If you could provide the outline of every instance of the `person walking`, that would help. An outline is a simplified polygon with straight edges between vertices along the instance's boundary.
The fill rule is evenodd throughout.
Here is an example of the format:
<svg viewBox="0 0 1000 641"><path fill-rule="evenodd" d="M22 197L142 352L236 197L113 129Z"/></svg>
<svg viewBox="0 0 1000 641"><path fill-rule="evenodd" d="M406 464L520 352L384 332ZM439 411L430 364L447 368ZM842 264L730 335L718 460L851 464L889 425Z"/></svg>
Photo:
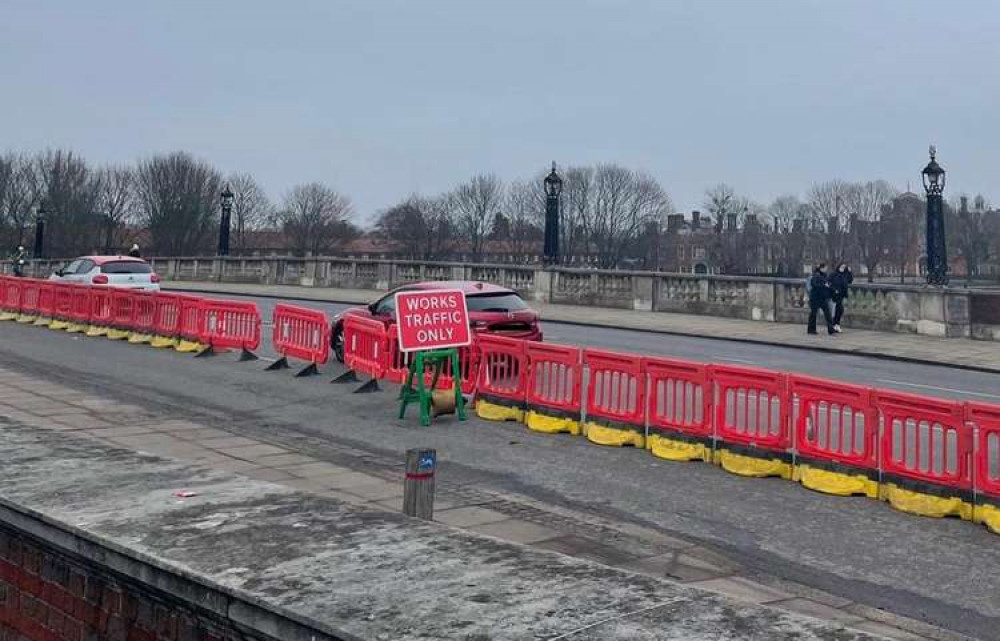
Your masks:
<svg viewBox="0 0 1000 641"><path fill-rule="evenodd" d="M14 254L12 254L11 259L13 266L13 272L15 277L24 277L25 255L25 250L23 246L18 246Z"/></svg>
<svg viewBox="0 0 1000 641"><path fill-rule="evenodd" d="M141 258L141 253L138 244L133 244L128 253L128 256L135 258Z"/></svg>
<svg viewBox="0 0 1000 641"><path fill-rule="evenodd" d="M833 323L834 331L839 334L842 330L840 325L844 311L844 303L849 297L849 290L854 278L849 266L847 263L840 263L829 279L830 284L832 301L834 305Z"/></svg>
<svg viewBox="0 0 1000 641"><path fill-rule="evenodd" d="M832 290L826 273L827 268L825 263L820 263L815 269L808 282L808 291L810 310L807 329L808 334L813 335L817 334L817 314L822 311L827 327L828 334L834 335L835 331L830 311L830 305Z"/></svg>

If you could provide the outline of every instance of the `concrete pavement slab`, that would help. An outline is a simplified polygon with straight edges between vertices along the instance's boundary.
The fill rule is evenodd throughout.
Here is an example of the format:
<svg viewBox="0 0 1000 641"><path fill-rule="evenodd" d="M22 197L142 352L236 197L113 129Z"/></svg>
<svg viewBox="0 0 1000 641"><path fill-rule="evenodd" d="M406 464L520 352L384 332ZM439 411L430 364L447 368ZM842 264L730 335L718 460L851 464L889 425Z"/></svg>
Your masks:
<svg viewBox="0 0 1000 641"><path fill-rule="evenodd" d="M720 593L739 600L754 603L764 604L774 602L788 600L792 596L786 593L740 577L726 577L686 583L688 585Z"/></svg>
<svg viewBox="0 0 1000 641"><path fill-rule="evenodd" d="M526 521L518 519L509 519L502 521L478 525L467 529L508 541L525 544L535 543L556 537L560 534L558 531Z"/></svg>
<svg viewBox="0 0 1000 641"><path fill-rule="evenodd" d="M466 528L507 520L509 516L500 512L481 507L471 506L436 510L433 520L452 526Z"/></svg>

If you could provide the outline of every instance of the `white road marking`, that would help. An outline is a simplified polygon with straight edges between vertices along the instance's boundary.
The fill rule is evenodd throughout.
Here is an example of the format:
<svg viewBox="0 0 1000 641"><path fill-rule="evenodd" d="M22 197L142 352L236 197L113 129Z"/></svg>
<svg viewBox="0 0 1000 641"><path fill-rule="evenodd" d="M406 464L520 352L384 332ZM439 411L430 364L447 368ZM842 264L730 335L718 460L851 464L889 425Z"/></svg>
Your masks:
<svg viewBox="0 0 1000 641"><path fill-rule="evenodd" d="M711 360L715 360L731 362L746 364L756 364L756 362L751 360L742 359L730 357L720 356L713 356Z"/></svg>
<svg viewBox="0 0 1000 641"><path fill-rule="evenodd" d="M978 392L921 384L898 381L887 379L877 379L878 382L901 386L940 391L987 398L1000 399L1000 395Z"/></svg>

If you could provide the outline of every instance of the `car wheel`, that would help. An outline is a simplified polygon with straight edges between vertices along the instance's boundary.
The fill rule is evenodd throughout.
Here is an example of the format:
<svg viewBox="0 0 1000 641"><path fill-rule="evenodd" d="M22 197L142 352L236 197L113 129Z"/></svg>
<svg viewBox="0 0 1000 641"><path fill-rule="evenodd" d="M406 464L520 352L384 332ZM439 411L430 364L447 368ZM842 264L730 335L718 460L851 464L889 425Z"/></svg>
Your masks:
<svg viewBox="0 0 1000 641"><path fill-rule="evenodd" d="M337 361L344 364L344 334L342 325L338 324L334 328L331 339L331 348Z"/></svg>

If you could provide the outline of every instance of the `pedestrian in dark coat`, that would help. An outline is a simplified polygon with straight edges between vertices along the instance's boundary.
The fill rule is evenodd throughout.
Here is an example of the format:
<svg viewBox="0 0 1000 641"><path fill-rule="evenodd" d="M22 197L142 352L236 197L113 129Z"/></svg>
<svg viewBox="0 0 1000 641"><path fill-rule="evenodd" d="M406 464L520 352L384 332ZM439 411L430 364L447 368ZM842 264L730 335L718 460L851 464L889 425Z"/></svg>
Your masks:
<svg viewBox="0 0 1000 641"><path fill-rule="evenodd" d="M832 289L827 277L825 262L817 266L809 280L809 297L810 311L807 330L809 334L817 335L817 314L822 311L827 327L828 334L833 335L835 331L830 311L830 303L832 296Z"/></svg>
<svg viewBox="0 0 1000 641"><path fill-rule="evenodd" d="M833 322L835 332L840 333L841 331L840 323L842 319L844 311L844 303L849 297L849 290L854 278L852 272L847 263L840 263L829 279L830 283L833 304L835 308Z"/></svg>

